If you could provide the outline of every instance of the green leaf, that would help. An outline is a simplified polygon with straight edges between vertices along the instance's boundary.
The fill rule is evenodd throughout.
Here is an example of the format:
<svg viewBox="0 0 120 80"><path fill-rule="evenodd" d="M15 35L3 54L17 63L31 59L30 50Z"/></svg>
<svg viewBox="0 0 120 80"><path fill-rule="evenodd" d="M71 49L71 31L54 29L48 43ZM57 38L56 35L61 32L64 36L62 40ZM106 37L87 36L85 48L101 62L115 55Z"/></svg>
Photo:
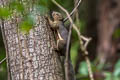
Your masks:
<svg viewBox="0 0 120 80"><path fill-rule="evenodd" d="M71 53L70 51L71 55L71 58L73 65L74 66L76 62L76 59L78 51L77 50L79 46L79 41L78 43L77 41L73 43L71 47Z"/></svg>
<svg viewBox="0 0 120 80"><path fill-rule="evenodd" d="M19 2L16 6L17 11L22 12L24 11L24 7L23 4L19 4Z"/></svg>
<svg viewBox="0 0 120 80"><path fill-rule="evenodd" d="M31 30L33 26L33 22L30 20L24 20L26 21L22 21L20 24L20 28L21 32L25 33L25 34L29 32L30 28Z"/></svg>
<svg viewBox="0 0 120 80"><path fill-rule="evenodd" d="M36 14L32 13L28 13L30 14L26 15L26 18L25 16L23 20L19 25L21 32L26 33L28 33L30 29L32 29L36 23L36 17L35 19Z"/></svg>
<svg viewBox="0 0 120 80"><path fill-rule="evenodd" d="M113 74L115 77L119 77L120 79L120 61L119 59L115 66L115 70L114 70Z"/></svg>
<svg viewBox="0 0 120 80"><path fill-rule="evenodd" d="M36 19L35 18L36 14L31 13L29 14L28 14L26 18L32 25L36 24Z"/></svg>
<svg viewBox="0 0 120 80"><path fill-rule="evenodd" d="M88 68L86 62L84 61L85 62L81 62L80 66L79 71L80 74L86 76L88 75Z"/></svg>
<svg viewBox="0 0 120 80"><path fill-rule="evenodd" d="M81 20L76 20L75 24L79 27L77 28L80 28L80 30L83 34L84 33L86 26L86 25L85 21Z"/></svg>
<svg viewBox="0 0 120 80"><path fill-rule="evenodd" d="M114 79L112 80L120 80L120 77L114 77Z"/></svg>
<svg viewBox="0 0 120 80"><path fill-rule="evenodd" d="M0 17L3 18L8 18L6 17L10 16L10 10L7 8L0 8Z"/></svg>
<svg viewBox="0 0 120 80"><path fill-rule="evenodd" d="M10 3L10 8L15 9L19 12L23 12L24 10L24 5L18 1L14 1Z"/></svg>
<svg viewBox="0 0 120 80"><path fill-rule="evenodd" d="M118 38L120 37L120 29L116 29L113 35L113 37Z"/></svg>
<svg viewBox="0 0 120 80"><path fill-rule="evenodd" d="M105 77L106 75L105 80L113 80L112 77L113 79L112 74L111 72L105 72L104 71Z"/></svg>
<svg viewBox="0 0 120 80"><path fill-rule="evenodd" d="M48 6L48 2L51 0L39 0L40 5L44 6Z"/></svg>

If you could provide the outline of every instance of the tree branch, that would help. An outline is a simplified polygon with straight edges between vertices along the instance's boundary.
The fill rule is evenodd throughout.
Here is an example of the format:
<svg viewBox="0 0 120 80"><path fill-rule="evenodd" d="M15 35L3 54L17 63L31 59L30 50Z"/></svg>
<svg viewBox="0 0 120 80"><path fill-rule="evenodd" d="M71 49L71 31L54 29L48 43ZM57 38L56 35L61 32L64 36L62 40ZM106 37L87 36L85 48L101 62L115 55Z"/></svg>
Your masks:
<svg viewBox="0 0 120 80"><path fill-rule="evenodd" d="M0 61L0 65L1 64L8 58L6 57Z"/></svg>
<svg viewBox="0 0 120 80"><path fill-rule="evenodd" d="M81 0L79 0L78 4L77 4L70 14L71 17L73 14L79 6L81 2ZM68 20L68 17L67 17L62 21L65 22Z"/></svg>
<svg viewBox="0 0 120 80"><path fill-rule="evenodd" d="M70 79L74 80L75 76L74 73L75 73L71 64L70 63L70 42L72 31L72 23L69 28L69 31L68 36L66 49L65 58L65 79L68 80L72 80ZM70 69L71 69L71 70L70 71ZM73 72L70 72L71 71ZM69 76L69 74L70 74L70 75ZM72 78L71 79L71 77L72 77Z"/></svg>

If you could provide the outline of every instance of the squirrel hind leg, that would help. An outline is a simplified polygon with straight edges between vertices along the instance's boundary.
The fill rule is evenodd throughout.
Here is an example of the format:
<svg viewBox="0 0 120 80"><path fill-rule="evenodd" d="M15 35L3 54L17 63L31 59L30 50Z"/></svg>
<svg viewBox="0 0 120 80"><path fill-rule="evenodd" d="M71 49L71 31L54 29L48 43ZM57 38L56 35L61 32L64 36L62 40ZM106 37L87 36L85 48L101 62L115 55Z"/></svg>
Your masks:
<svg viewBox="0 0 120 80"><path fill-rule="evenodd" d="M65 40L62 40L58 39L57 42L57 49L59 50L63 50L61 49L65 48Z"/></svg>
<svg viewBox="0 0 120 80"><path fill-rule="evenodd" d="M57 41L57 45L58 51L59 51L61 56L65 56L66 46L65 40L59 40Z"/></svg>

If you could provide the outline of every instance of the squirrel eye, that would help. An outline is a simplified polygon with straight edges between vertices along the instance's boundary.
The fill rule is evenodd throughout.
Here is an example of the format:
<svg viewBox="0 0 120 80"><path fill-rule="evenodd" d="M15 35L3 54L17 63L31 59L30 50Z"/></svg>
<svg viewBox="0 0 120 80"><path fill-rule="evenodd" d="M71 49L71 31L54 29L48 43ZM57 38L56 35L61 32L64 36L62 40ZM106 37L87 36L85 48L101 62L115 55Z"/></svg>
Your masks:
<svg viewBox="0 0 120 80"><path fill-rule="evenodd" d="M55 14L58 16L59 16L59 14Z"/></svg>

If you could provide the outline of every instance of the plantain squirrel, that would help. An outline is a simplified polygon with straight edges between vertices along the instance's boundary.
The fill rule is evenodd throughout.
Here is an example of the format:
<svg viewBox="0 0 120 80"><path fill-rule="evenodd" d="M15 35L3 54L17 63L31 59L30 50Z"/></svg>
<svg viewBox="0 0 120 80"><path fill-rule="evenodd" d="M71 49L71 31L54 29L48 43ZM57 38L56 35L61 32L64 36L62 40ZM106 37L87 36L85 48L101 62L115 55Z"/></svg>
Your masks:
<svg viewBox="0 0 120 80"><path fill-rule="evenodd" d="M65 28L63 20L63 15L62 17L61 13L53 11L52 13L53 21L49 18L48 19L49 23L51 27L54 31L56 36L57 42L57 50L59 51L63 51L61 52L63 56L66 50L66 46L68 35L68 30Z"/></svg>

